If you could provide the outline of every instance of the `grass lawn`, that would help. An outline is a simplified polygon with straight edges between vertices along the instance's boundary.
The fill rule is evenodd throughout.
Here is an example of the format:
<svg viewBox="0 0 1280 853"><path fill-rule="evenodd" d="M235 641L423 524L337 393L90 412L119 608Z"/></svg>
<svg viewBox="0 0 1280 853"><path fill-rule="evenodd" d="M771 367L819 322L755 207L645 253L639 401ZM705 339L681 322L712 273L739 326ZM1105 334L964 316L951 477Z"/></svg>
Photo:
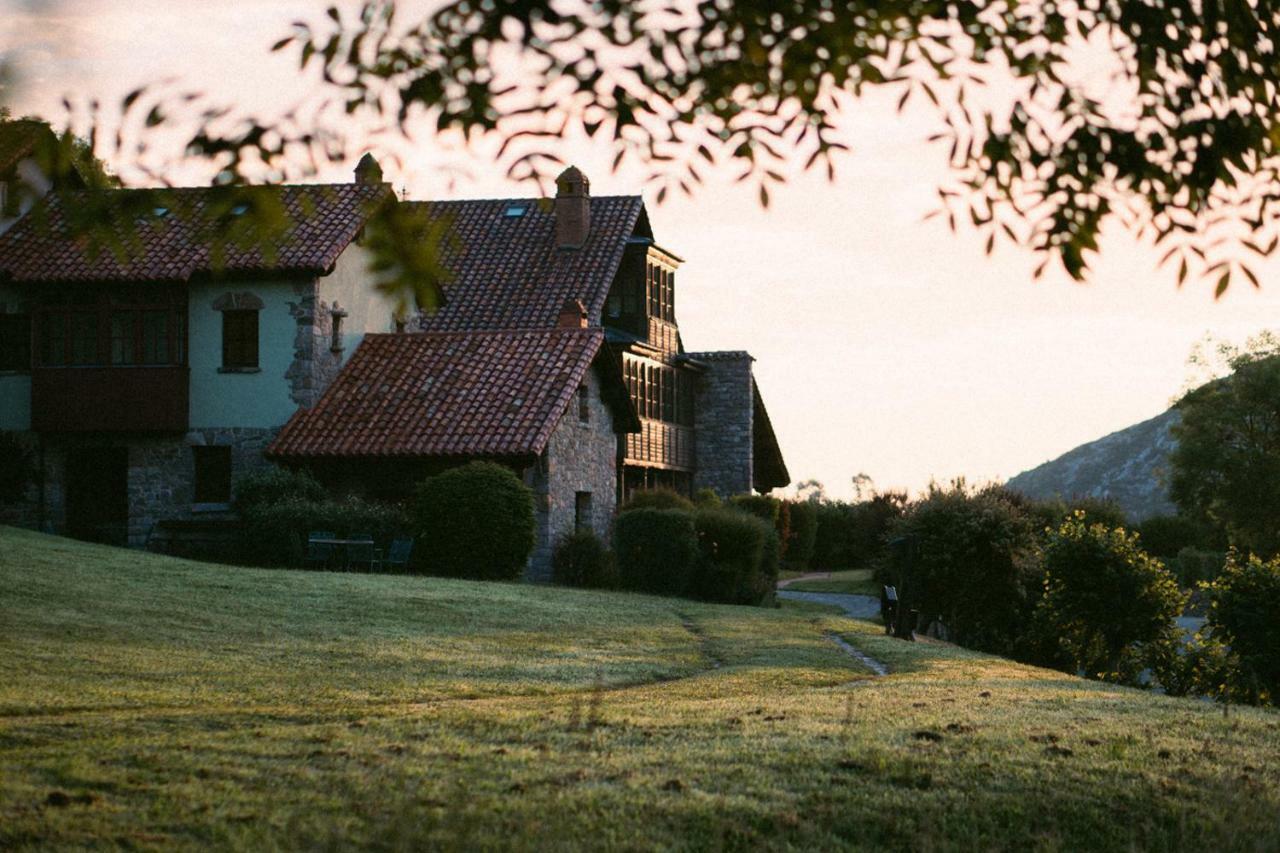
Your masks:
<svg viewBox="0 0 1280 853"><path fill-rule="evenodd" d="M993 850L1273 850L1280 846L1280 713L1178 700L1080 680L939 644L890 641L876 627L807 605L765 611L634 595L414 578L243 569L164 558L0 528L0 849L89 847L196 848L692 848L786 847ZM875 679L828 638L834 633L890 665L894 674Z"/></svg>
<svg viewBox="0 0 1280 853"><path fill-rule="evenodd" d="M831 572L829 578L800 581L788 584L786 589L796 591L870 595L878 598L880 594L880 586L872 577L872 571L868 569L860 569Z"/></svg>

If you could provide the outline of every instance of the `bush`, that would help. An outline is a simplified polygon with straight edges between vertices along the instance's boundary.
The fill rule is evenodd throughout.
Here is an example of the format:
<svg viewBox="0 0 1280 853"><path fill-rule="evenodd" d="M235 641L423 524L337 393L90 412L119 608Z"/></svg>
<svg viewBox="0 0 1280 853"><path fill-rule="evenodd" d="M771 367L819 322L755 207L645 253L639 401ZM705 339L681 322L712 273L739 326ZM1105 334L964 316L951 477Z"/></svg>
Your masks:
<svg viewBox="0 0 1280 853"><path fill-rule="evenodd" d="M262 502L249 504L242 514L241 558L250 563L261 565L301 565L305 552L305 544L309 533L319 530L331 531L340 537L368 533L378 542L385 543L411 528L408 515L401 507L350 497L338 500L313 501L294 496L270 503Z"/></svg>
<svg viewBox="0 0 1280 853"><path fill-rule="evenodd" d="M625 512L637 509L673 509L690 511L695 507L688 498L673 490L662 488L636 491L623 506L620 512Z"/></svg>
<svg viewBox="0 0 1280 853"><path fill-rule="evenodd" d="M562 535L557 541L552 556L553 577L556 583L568 586L603 589L610 589L618 587L618 575L611 555L601 540L590 530L582 530Z"/></svg>
<svg viewBox="0 0 1280 853"><path fill-rule="evenodd" d="M910 504L889 532L892 537L908 537L915 545L911 560L895 560L890 571L881 573L881 581L896 585L905 607L919 610L924 619L940 618L953 641L972 648L1003 654L1011 653L1025 629L1039 591L1040 574L1034 560L1034 536L1026 517L998 491L970 492L958 483L949 489L932 487L926 496Z"/></svg>
<svg viewBox="0 0 1280 853"><path fill-rule="evenodd" d="M614 546L621 583L625 588L664 595L679 596L688 592L692 572L699 549L692 514L678 509L639 508L627 511L619 516L615 523Z"/></svg>
<svg viewBox="0 0 1280 853"><path fill-rule="evenodd" d="M694 493L693 502L696 507L711 507L720 506L722 502L719 496L714 489L705 487L699 489Z"/></svg>
<svg viewBox="0 0 1280 853"><path fill-rule="evenodd" d="M1191 589L1202 583L1210 582L1216 579L1226 562L1227 556L1223 552L1202 550L1191 547L1187 547L1180 550L1170 566L1182 588Z"/></svg>
<svg viewBox="0 0 1280 853"><path fill-rule="evenodd" d="M810 566L814 552L818 525L818 504L807 502L793 502L789 504L790 516L790 537L785 549L785 557L787 565L798 570L805 570Z"/></svg>
<svg viewBox="0 0 1280 853"><path fill-rule="evenodd" d="M778 565L776 531L765 521L747 513L730 508L708 508L697 511L694 521L699 551L690 591L693 596L706 600L728 603L758 605L770 599L770 592L776 584Z"/></svg>
<svg viewBox="0 0 1280 853"><path fill-rule="evenodd" d="M1189 548L1207 548L1210 544L1201 526L1185 516L1166 515L1147 518L1136 526L1143 547L1148 553L1166 560L1173 559L1182 551Z"/></svg>
<svg viewBox="0 0 1280 853"><path fill-rule="evenodd" d="M496 580L513 580L521 577L536 541L533 493L510 469L491 462L472 462L429 478L418 487L411 515L420 541L416 552L421 565L429 571L454 577Z"/></svg>
<svg viewBox="0 0 1280 853"><path fill-rule="evenodd" d="M252 470L237 479L233 492L233 506L242 516L259 506L274 505L291 500L317 503L326 500L326 494L322 486L307 472L282 468L272 464Z"/></svg>
<svg viewBox="0 0 1280 853"><path fill-rule="evenodd" d="M1163 565L1140 548L1137 536L1120 528L1088 523L1085 512L1078 511L1047 538L1044 554L1045 588L1041 615L1052 628L1073 667L1091 677L1132 683L1142 666L1143 646L1172 640L1177 630L1174 621L1181 611L1186 598Z"/></svg>
<svg viewBox="0 0 1280 853"><path fill-rule="evenodd" d="M1233 680L1238 689L1251 701L1266 704L1280 701L1280 557L1265 562L1254 555L1245 560L1233 553L1229 557L1219 577L1208 589L1210 605L1208 621L1214 637L1229 646L1238 662L1238 670Z"/></svg>
<svg viewBox="0 0 1280 853"><path fill-rule="evenodd" d="M733 507L756 516L776 528L780 517L781 501L768 495L744 494L731 497L730 503Z"/></svg>

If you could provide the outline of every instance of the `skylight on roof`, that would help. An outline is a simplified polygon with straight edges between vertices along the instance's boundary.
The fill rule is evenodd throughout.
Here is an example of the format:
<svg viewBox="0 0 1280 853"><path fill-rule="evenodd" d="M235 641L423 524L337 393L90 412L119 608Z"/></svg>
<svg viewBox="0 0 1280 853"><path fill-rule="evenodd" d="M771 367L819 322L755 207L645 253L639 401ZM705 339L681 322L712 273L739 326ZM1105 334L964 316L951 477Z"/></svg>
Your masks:
<svg viewBox="0 0 1280 853"><path fill-rule="evenodd" d="M152 211L153 216L160 218L169 214L169 208L165 206L155 206Z"/></svg>
<svg viewBox="0 0 1280 853"><path fill-rule="evenodd" d="M523 216L527 210L527 205L523 204L510 204L505 209L504 216L513 218Z"/></svg>
<svg viewBox="0 0 1280 853"><path fill-rule="evenodd" d="M248 212L250 206L246 203L239 203L230 208L230 213L234 216L241 216Z"/></svg>

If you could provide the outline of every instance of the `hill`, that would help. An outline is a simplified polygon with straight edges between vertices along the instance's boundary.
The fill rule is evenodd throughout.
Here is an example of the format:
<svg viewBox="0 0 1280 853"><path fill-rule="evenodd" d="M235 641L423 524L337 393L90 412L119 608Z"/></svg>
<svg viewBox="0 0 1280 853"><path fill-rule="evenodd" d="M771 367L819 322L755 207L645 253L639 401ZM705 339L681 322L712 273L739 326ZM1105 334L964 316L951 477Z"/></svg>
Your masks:
<svg viewBox="0 0 1280 853"><path fill-rule="evenodd" d="M886 638L879 627L809 606L766 611L636 595L406 577L247 569L178 560L0 527L0 849L537 849L612 848L1254 850L1280 847L1280 713L1231 709L1094 683L933 642L906 643ZM891 666L891 675L876 679L833 641L836 635Z"/></svg>
<svg viewBox="0 0 1280 853"><path fill-rule="evenodd" d="M1169 453L1177 445L1169 430L1179 419L1177 411L1171 408L1163 414L1080 446L1050 461L1011 478L1006 485L1011 489L1038 499L1081 496L1108 497L1115 500L1135 522L1156 515L1171 514L1176 510L1168 497L1165 481Z"/></svg>

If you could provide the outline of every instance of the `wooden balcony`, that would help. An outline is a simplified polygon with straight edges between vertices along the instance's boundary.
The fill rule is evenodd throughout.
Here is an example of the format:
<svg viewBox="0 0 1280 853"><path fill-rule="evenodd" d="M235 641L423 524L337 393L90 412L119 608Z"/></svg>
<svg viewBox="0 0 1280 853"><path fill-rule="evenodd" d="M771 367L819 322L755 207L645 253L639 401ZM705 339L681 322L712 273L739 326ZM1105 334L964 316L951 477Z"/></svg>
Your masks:
<svg viewBox="0 0 1280 853"><path fill-rule="evenodd" d="M183 366L133 367L36 367L32 373L32 425L34 430L46 432L184 432L188 429L189 389L188 367Z"/></svg>
<svg viewBox="0 0 1280 853"><path fill-rule="evenodd" d="M694 428L641 417L641 432L626 434L625 464L689 471L693 470L695 457L695 435Z"/></svg>

